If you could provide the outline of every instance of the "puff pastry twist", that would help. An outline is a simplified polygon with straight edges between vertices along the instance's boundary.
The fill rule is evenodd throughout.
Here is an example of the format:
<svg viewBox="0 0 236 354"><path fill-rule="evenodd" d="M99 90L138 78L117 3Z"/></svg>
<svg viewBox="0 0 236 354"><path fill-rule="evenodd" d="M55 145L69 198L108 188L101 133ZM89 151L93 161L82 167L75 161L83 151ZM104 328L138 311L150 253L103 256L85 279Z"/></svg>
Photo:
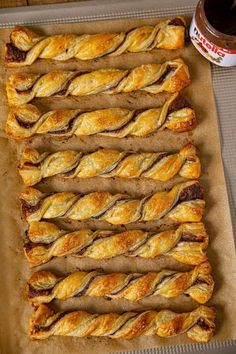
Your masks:
<svg viewBox="0 0 236 354"><path fill-rule="evenodd" d="M55 193L49 195L41 193L39 190L29 187L21 193L20 198L22 209L22 213L28 222L37 221L44 219L64 218L76 220L84 220L91 219L103 220L114 225L126 224L139 221L145 221L158 220L164 217L167 217L176 222L200 221L204 212L205 202L203 199L203 189L197 180L177 184L168 191L163 191L157 192L152 195L141 198L133 198L129 195L117 194L112 194L108 192L94 192L84 195L67 192Z"/></svg>
<svg viewBox="0 0 236 354"><path fill-rule="evenodd" d="M42 179L60 174L65 178L88 178L98 176L106 178L113 177L117 177L126 179L137 178L148 178L161 181L167 181L179 174L182 178L193 179L199 177L201 168L200 160L196 154L196 148L190 142L176 153L166 152L139 152L141 153L121 151L112 149L100 149L91 153L85 153L72 150L60 151L53 153L49 153L45 152L41 154L35 149L26 148L23 152L18 170L24 182L27 186L31 186L41 181Z"/></svg>
<svg viewBox="0 0 236 354"><path fill-rule="evenodd" d="M7 94L9 105L15 106L27 103L36 98L56 96L62 97L71 96L83 96L92 95L100 93L110 94L127 93L140 90L154 94L165 91L170 93L174 93L179 91L190 84L190 79L187 65L180 58L160 64L145 64L129 70L110 68L97 70L89 72L67 71L61 69L55 70L45 74L25 73L15 73L10 76L6 83Z"/></svg>
<svg viewBox="0 0 236 354"><path fill-rule="evenodd" d="M96 271L84 272L86 271L79 271L62 278L57 277L55 274L47 271L40 271L33 274L28 281L28 299L35 307L43 303L50 303L53 299L64 300L73 297L85 296L96 297L103 297L109 299L123 299L131 301L137 301L146 297L160 295L170 299L184 294L201 304L205 303L211 298L214 286L214 282L211 273L211 267L209 262L205 262L190 271L184 272L174 271L176 270L165 269L157 273L153 272L149 272L145 274L133 273L129 274L121 273L114 273L106 274Z"/></svg>
<svg viewBox="0 0 236 354"><path fill-rule="evenodd" d="M78 230L73 232L59 229L56 225L48 222L32 222L29 226L26 242L24 246L25 255L31 267L37 266L47 262L56 257L61 257L69 255L75 255L79 257L86 257L99 260L108 259L122 255L128 257L138 257L146 259L151 259L162 255L170 257L181 263L192 265L197 265L207 260L205 251L208 245L208 237L203 223L186 223L182 224L176 229L169 229L165 231L153 232L141 230L129 230L120 232L100 230L94 231L87 229Z"/></svg>
<svg viewBox="0 0 236 354"><path fill-rule="evenodd" d="M49 134L53 136L84 136L96 134L120 138L131 136L142 137L166 129L179 133L191 130L196 126L196 117L194 111L186 100L182 98L178 92L169 98L162 107L143 110L131 110L124 108L110 108L86 112L79 109L73 110L57 110L41 113L36 106L29 104L17 107L11 108L6 122L5 129L6 134L9 138L18 139L24 139L39 134Z"/></svg>
<svg viewBox="0 0 236 354"><path fill-rule="evenodd" d="M53 335L85 337L93 336L98 337L108 337L118 339L131 339L143 335L147 336L156 335L163 337L169 337L185 333L191 339L200 342L208 342L212 337L215 330L215 317L216 315L214 307L200 306L191 312L183 313L176 313L169 310L163 310L159 311L151 310L139 313L135 312L125 312L122 314L115 313L101 314L94 314L83 311L63 312L56 313L46 305L40 305L32 317L30 323L30 335L32 339L45 339Z"/></svg>
<svg viewBox="0 0 236 354"><path fill-rule="evenodd" d="M6 43L5 54L5 61L8 66L15 67L31 65L39 58L46 59L52 59L60 61L65 61L74 58L82 60L88 60L97 58L108 55L111 56L117 56L129 51L134 53L150 51L157 48L168 49L184 48L186 25L183 17L176 17L165 21L161 21L154 26L148 25L136 28L130 31L117 33L115 32L110 32L95 34L64 34L48 36L41 36L30 30L24 27L15 27L10 34L10 43Z"/></svg>

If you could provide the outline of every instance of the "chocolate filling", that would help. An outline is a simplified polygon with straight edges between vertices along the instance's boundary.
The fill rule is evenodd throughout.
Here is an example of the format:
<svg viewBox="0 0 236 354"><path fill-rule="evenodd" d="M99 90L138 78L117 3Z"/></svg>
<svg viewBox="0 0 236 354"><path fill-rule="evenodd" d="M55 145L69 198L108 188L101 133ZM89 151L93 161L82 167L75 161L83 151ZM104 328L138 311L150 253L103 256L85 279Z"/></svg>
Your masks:
<svg viewBox="0 0 236 354"><path fill-rule="evenodd" d="M45 327L39 326L41 325L36 325L34 326L35 332L39 332L39 331L43 332L44 331L46 332L51 330L51 329L57 321L58 321L68 313L70 312L68 311L66 311L60 314L59 315L49 326Z"/></svg>
<svg viewBox="0 0 236 354"><path fill-rule="evenodd" d="M185 28L185 25L183 21L179 18L173 18L168 24L168 25L177 26L184 26Z"/></svg>
<svg viewBox="0 0 236 354"><path fill-rule="evenodd" d="M69 86L73 79L82 74L84 73L76 73L75 76L74 76L67 81L65 85L67 86L62 90L53 94L52 96L61 96L65 95L66 92ZM18 93L22 93L26 94L31 92L32 88L36 83L42 76L46 75L45 73L44 75L40 75L33 83L32 86L25 90L22 90L15 88L15 91Z"/></svg>
<svg viewBox="0 0 236 354"><path fill-rule="evenodd" d="M120 162L121 162L128 156L126 155L122 157L122 158L115 162L113 167L108 171L100 171L102 172L98 175L94 175L96 176L100 176L104 174L108 173L114 170ZM70 170L64 173L63 175L69 177L73 175L75 171L79 164L79 161L76 166Z"/></svg>
<svg viewBox="0 0 236 354"><path fill-rule="evenodd" d="M89 287L93 281L98 275L97 274L95 275L91 278L83 289L74 295L74 297L80 297L86 294L86 292L89 288Z"/></svg>
<svg viewBox="0 0 236 354"><path fill-rule="evenodd" d="M137 119L139 114L143 113L146 110L144 109L138 109L140 110L136 110L133 116L122 126L118 128L107 129L102 131L102 133L106 133L108 132L115 131L115 133L118 133L125 129L127 127L128 127L131 122L135 122Z"/></svg>
<svg viewBox="0 0 236 354"><path fill-rule="evenodd" d="M134 30L136 29L132 29L128 31L124 34L126 34L123 39L119 44L118 46L117 44L117 47L112 49L112 48L107 52L102 55L98 56L100 57L94 58L96 59L101 58L115 51L119 50L119 48L123 45L126 40L126 36Z"/></svg>
<svg viewBox="0 0 236 354"><path fill-rule="evenodd" d="M49 131L49 134L65 134L71 131L73 127L73 125L75 121L79 116L78 114L76 117L72 118L64 129L59 130Z"/></svg>
<svg viewBox="0 0 236 354"><path fill-rule="evenodd" d="M98 215L92 216L90 217L94 219L98 219L109 211L109 209L113 208L117 203L119 203L120 200L122 200L122 196L120 196L119 199L118 199L111 204L109 206L106 210L103 211L98 213ZM126 196L128 197L124 199L125 202L131 200L132 198L128 196Z"/></svg>
<svg viewBox="0 0 236 354"><path fill-rule="evenodd" d="M78 256L82 256L84 253L90 246L92 244L96 241L100 239L105 239L103 238L109 237L112 235L110 234L106 235L98 235L93 239L79 251L75 254Z"/></svg>
<svg viewBox="0 0 236 354"><path fill-rule="evenodd" d="M17 115L15 115L15 119L16 119L19 125L20 126L27 129L32 127L33 125L34 127L35 122L25 122L20 119Z"/></svg>
<svg viewBox="0 0 236 354"><path fill-rule="evenodd" d="M78 163L75 167L68 171L64 173L63 172L63 176L69 177L73 175L75 171L78 166Z"/></svg>
<svg viewBox="0 0 236 354"><path fill-rule="evenodd" d="M189 242L196 242L200 243L204 241L204 236L197 236L193 234L185 232L183 232L183 235L182 233L180 241Z"/></svg>
<svg viewBox="0 0 236 354"><path fill-rule="evenodd" d="M34 243L30 241L28 241L24 244L24 248L27 253L31 251L33 249L37 247L40 247L41 246L47 249L49 249L51 246L51 244L39 243Z"/></svg>
<svg viewBox="0 0 236 354"><path fill-rule="evenodd" d="M42 164L40 163L27 162L29 161L23 163L25 164L22 166L36 167L38 167Z"/></svg>
<svg viewBox="0 0 236 354"><path fill-rule="evenodd" d="M119 327L114 330L113 332L109 333L109 335L113 335L123 328L127 323L139 315L140 314L135 313L137 314L135 314L129 318L126 322L122 323Z"/></svg>
<svg viewBox="0 0 236 354"><path fill-rule="evenodd" d="M40 203L35 204L37 205L32 205L28 203L24 200L21 200L22 211L25 216L29 215L37 211L40 207Z"/></svg>
<svg viewBox="0 0 236 354"><path fill-rule="evenodd" d="M169 105L168 109L167 114L168 115L175 111L177 111L183 108L190 108L190 105L186 99L184 98L179 94Z"/></svg>
<svg viewBox="0 0 236 354"><path fill-rule="evenodd" d="M7 43L6 45L7 51L6 49L6 54L5 58L6 62L23 62L25 60L27 53L27 52L21 50L16 47L11 43Z"/></svg>
<svg viewBox="0 0 236 354"><path fill-rule="evenodd" d="M32 286L29 283L28 286L28 294L29 298L33 298L39 296L47 296L49 295L51 291L50 289L40 290L36 289Z"/></svg>
<svg viewBox="0 0 236 354"><path fill-rule="evenodd" d="M125 288L131 286L135 281L143 276L142 274L140 275L133 275L133 276L125 285L124 284L122 288L117 290L111 293L113 294L110 295L116 295L123 291ZM109 293L107 297L109 298Z"/></svg>
<svg viewBox="0 0 236 354"><path fill-rule="evenodd" d="M110 169L108 171L104 170L106 171L101 171L100 175L102 176L103 175L111 172L115 170L119 164L125 160L128 156L133 155L131 154L133 153L129 154L126 153L125 155L118 160L114 162L112 167L110 167Z"/></svg>
<svg viewBox="0 0 236 354"><path fill-rule="evenodd" d="M165 280L169 278L170 280L174 277L176 277L174 276L178 273L176 272L170 275L167 275L163 276L157 284L156 285L154 290L153 288L153 292L157 290L158 286L162 284Z"/></svg>
<svg viewBox="0 0 236 354"><path fill-rule="evenodd" d="M64 96L66 93L69 87L69 86L74 79L79 76L82 75L93 72L91 71L84 71L82 72L76 73L75 76L74 76L68 80L66 84L64 89L54 94L54 96ZM123 79L123 76L117 83L110 87L111 88L116 88L120 83ZM128 76L129 75L132 70L129 70L128 72ZM97 92L99 93L95 93L98 94L103 93L101 92Z"/></svg>
<svg viewBox="0 0 236 354"><path fill-rule="evenodd" d="M209 284L204 280L199 278L197 279L196 280L192 285L193 287L193 285L202 284Z"/></svg>
<svg viewBox="0 0 236 354"><path fill-rule="evenodd" d="M153 232L149 232L145 239L142 240L141 243L140 243L134 248L130 251L127 253L131 255L139 249L150 239L155 235L157 234Z"/></svg>
<svg viewBox="0 0 236 354"><path fill-rule="evenodd" d="M208 324L204 319L200 318L197 322L196 324L203 329L207 331L208 329L209 331L210 327Z"/></svg>
<svg viewBox="0 0 236 354"><path fill-rule="evenodd" d="M172 71L173 73L176 69L176 67L167 66L167 67L164 73L160 76L158 80L157 80L151 84L150 85L150 86L155 85L159 85L163 83L163 82L169 73L170 74Z"/></svg>
<svg viewBox="0 0 236 354"><path fill-rule="evenodd" d="M152 164L145 169L142 173L142 174L151 170L153 167L154 166L164 158L172 154L169 152L165 152L161 154L152 162Z"/></svg>
<svg viewBox="0 0 236 354"><path fill-rule="evenodd" d="M15 91L20 94L20 93L29 94L30 93L32 88L34 84L31 86L31 87L25 90L23 90L15 88Z"/></svg>
<svg viewBox="0 0 236 354"><path fill-rule="evenodd" d="M64 96L66 93L68 89L68 88L72 82L75 78L80 76L80 75L88 73L88 70L86 73L86 71L84 72L75 73L75 75L68 80L65 85L65 88L60 91L55 93L54 96Z"/></svg>
<svg viewBox="0 0 236 354"><path fill-rule="evenodd" d="M140 209L140 215L142 215L144 211L145 205L152 197L154 195L153 194L149 195L147 198L146 196L144 201L142 201ZM137 221L139 221L138 219Z"/></svg>
<svg viewBox="0 0 236 354"><path fill-rule="evenodd" d="M194 200L199 199L203 199L204 195L203 187L196 183L197 184L192 185L188 187L184 188L180 194L178 201L179 203L181 202Z"/></svg>

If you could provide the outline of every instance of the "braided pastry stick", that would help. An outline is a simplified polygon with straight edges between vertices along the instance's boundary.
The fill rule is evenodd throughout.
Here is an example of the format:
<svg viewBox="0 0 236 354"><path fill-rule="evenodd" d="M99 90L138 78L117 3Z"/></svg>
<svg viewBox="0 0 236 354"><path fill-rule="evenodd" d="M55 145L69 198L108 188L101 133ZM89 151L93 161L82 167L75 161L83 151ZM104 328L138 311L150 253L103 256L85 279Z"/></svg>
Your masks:
<svg viewBox="0 0 236 354"><path fill-rule="evenodd" d="M89 229L85 229L74 231L61 230L54 224L47 222L32 222L27 233L27 240L24 246L25 255L31 267L37 266L45 263L56 257L61 257L69 255L74 255L80 257L86 257L99 260L106 259L123 255L127 257L138 257L146 259L150 259L164 255L171 257L177 261L186 264L193 265L197 265L207 260L205 250L208 245L208 236L204 227L203 223L186 223L182 224L176 229L170 229L160 232L149 232L142 230L128 230L123 232L99 230L93 231Z"/></svg>
<svg viewBox="0 0 236 354"><path fill-rule="evenodd" d="M88 60L97 58L108 55L111 56L117 56L129 51L134 53L150 51L157 48L166 49L176 49L184 47L186 26L184 19L180 16L160 22L154 26L145 26L139 27L127 32L111 32L95 34L64 34L48 36L40 36L34 32L24 27L15 27L10 34L10 43L6 43L5 54L5 61L8 66L15 67L20 67L30 65L35 62L38 58L49 59L64 61L74 58L82 60Z"/></svg>
<svg viewBox="0 0 236 354"><path fill-rule="evenodd" d="M92 336L99 337L108 337L116 339L131 339L143 335L148 336L157 335L161 337L169 337L185 333L191 339L200 342L208 342L213 336L215 329L215 319L216 315L214 307L200 306L191 312L183 313L176 313L169 310L163 310L159 311L151 310L139 313L135 312L125 312L122 314L115 313L101 314L94 314L83 311L63 312L55 312L46 305L42 304L38 308L32 317L30 323L30 335L32 339L45 339L53 335L67 336L86 337Z"/></svg>
<svg viewBox="0 0 236 354"><path fill-rule="evenodd" d="M211 298L214 286L214 282L211 273L211 267L208 261L195 267L192 271L182 272L166 269L157 273L153 272L149 272L145 274L133 273L129 274L121 273L114 273L106 274L96 271L84 272L86 271L79 271L62 278L57 277L55 274L47 271L40 271L33 274L28 281L28 299L34 306L38 306L42 303L50 303L53 299L64 300L73 297L85 296L96 297L103 297L109 299L123 299L131 301L137 301L146 297L160 295L170 299L184 294L201 304L205 303Z"/></svg>
<svg viewBox="0 0 236 354"><path fill-rule="evenodd" d="M34 98L51 97L84 96L102 93L111 95L121 93L128 93L139 90L155 94L165 91L170 93L174 93L179 91L190 84L190 79L187 65L180 58L160 64L145 64L129 70L119 69L113 68L101 69L89 72L67 71L61 69L55 70L45 74L23 73L15 73L10 76L6 83L7 94L9 105L14 106L20 105L29 102Z"/></svg>
<svg viewBox="0 0 236 354"><path fill-rule="evenodd" d="M100 149L92 153L84 153L72 150L61 151L54 153L49 153L45 152L41 154L35 149L26 148L23 152L18 170L24 182L28 186L32 186L39 182L44 178L60 174L65 178L88 178L96 176L107 178L112 177L116 177L128 179L135 178L148 178L161 181L168 181L177 174L185 178L191 179L198 178L200 174L201 165L194 146L189 143L178 152L174 153L168 152L143 152L139 153L122 151L111 149Z"/></svg>
<svg viewBox="0 0 236 354"><path fill-rule="evenodd" d="M158 220L166 216L172 220L177 222L200 221L204 212L205 202L203 199L203 189L197 180L177 184L168 191L161 191L140 199L130 197L129 195L117 194L112 194L108 192L94 192L84 195L67 192L55 193L49 195L41 193L39 190L29 187L21 193L20 198L22 209L22 213L28 222L37 221L44 219L65 218L75 220L83 220L92 219L103 220L114 225L126 224L139 221L145 221Z"/></svg>
<svg viewBox="0 0 236 354"><path fill-rule="evenodd" d="M196 126L196 117L193 109L190 108L188 102L181 97L179 93L175 93L169 98L162 107L143 110L131 110L124 108L110 108L86 112L79 110L57 110L41 113L36 106L29 104L17 107L11 108L6 122L5 129L6 134L9 138L18 139L24 139L39 134L49 134L53 136L84 136L96 134L120 138L128 136L134 136L141 137L166 129L179 133L191 130Z"/></svg>

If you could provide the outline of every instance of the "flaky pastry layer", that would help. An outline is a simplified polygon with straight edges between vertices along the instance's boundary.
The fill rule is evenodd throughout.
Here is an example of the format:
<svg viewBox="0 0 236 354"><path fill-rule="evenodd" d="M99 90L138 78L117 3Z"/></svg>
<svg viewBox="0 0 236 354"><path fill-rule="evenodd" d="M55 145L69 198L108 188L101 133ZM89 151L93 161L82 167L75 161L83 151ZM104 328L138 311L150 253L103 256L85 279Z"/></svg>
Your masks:
<svg viewBox="0 0 236 354"><path fill-rule="evenodd" d="M198 265L207 260L205 251L208 245L208 237L203 223L186 223L182 224L176 228L172 228L165 231L146 231L138 229L123 231L123 232L99 230L93 231L89 229L84 229L73 231L68 231L60 229L54 224L45 221L37 222L30 223L24 248L25 255L31 267L37 266L45 263L56 257L62 257L70 255L74 255L78 257L87 257L91 259L99 260L110 259L117 256L136 257L147 259L151 259L161 256L167 256L172 258L181 263L192 265Z"/></svg>
<svg viewBox="0 0 236 354"><path fill-rule="evenodd" d="M51 59L59 61L66 61L73 58L84 60L89 60L105 56L118 56L126 52L136 53L139 52L147 52L157 48L164 49L177 49L184 48L186 27L185 21L183 17L175 17L164 21L160 21L154 26L148 25L136 28L127 32L109 32L94 34L63 34L48 36L41 36L27 28L18 26L13 29L10 34L10 42L6 44L5 51L5 63L11 67L20 67L33 64L38 58L47 59Z"/></svg>
<svg viewBox="0 0 236 354"><path fill-rule="evenodd" d="M118 138L122 138L127 136L144 137L159 131L168 130L178 133L189 131L195 127L196 123L196 118L194 110L190 106L188 102L177 92L169 98L162 107L142 110L130 110L126 108L109 108L85 112L79 109L69 110L54 110L43 113L34 105L28 104L11 108L8 115L5 127L5 132L8 138L19 139L25 139L33 136L37 134L43 135L48 134L55 137L60 136L87 136L96 134Z"/></svg>
<svg viewBox="0 0 236 354"><path fill-rule="evenodd" d="M161 64L145 64L128 70L112 68L106 68L88 72L68 71L60 69L49 72L45 74L27 73L15 73L10 75L6 83L6 87L8 100L10 106L18 106L29 102L35 98L50 97L84 96L102 93L112 95L120 93L128 93L136 91L142 91L155 94L165 91L170 93L174 93L179 91L190 84L190 78L187 66L181 58L165 62Z"/></svg>
<svg viewBox="0 0 236 354"><path fill-rule="evenodd" d="M50 303L53 299L64 300L73 297L89 296L90 297L103 297L107 299L123 299L131 301L137 301L149 296L161 295L167 298L173 298L183 294L189 296L198 303L204 304L211 298L214 286L214 282L211 274L212 270L208 261L195 267L192 271L182 272L168 269L164 269L158 272L149 272L144 274L134 273L127 274L125 273L115 273L105 274L96 270L88 272L82 271L78 271L63 277L57 277L54 273L47 271L39 271L33 274L28 281L28 299L32 305L37 306L43 303Z"/></svg>
<svg viewBox="0 0 236 354"><path fill-rule="evenodd" d="M125 312L122 314L115 313L101 314L94 314L83 311L63 312L55 312L46 305L40 305L32 317L30 323L30 335L32 339L45 339L53 335L67 336L86 337L92 336L97 337L108 337L116 339L130 339L144 335L147 336L157 335L161 337L169 337L185 333L191 339L198 342L208 342L213 336L215 329L215 321L216 313L213 307L200 306L191 312L183 313L176 313L169 310L163 310L159 311L151 310L139 313L135 312Z"/></svg>
<svg viewBox="0 0 236 354"><path fill-rule="evenodd" d="M126 224L139 221L147 221L158 220L164 217L167 217L176 222L197 222L201 220L205 207L205 202L203 198L203 189L197 180L183 182L175 185L168 191L160 191L148 196L141 198L134 198L128 195L122 194L112 194L108 192L94 192L84 195L69 192L53 193L49 195L43 193L38 190L31 187L26 188L20 195L20 200L22 209L22 213L28 222L39 221L42 219L49 219L62 218L76 220L83 220L92 219L103 220L111 224L116 225Z"/></svg>
<svg viewBox="0 0 236 354"><path fill-rule="evenodd" d="M84 153L79 151L71 150L60 151L53 153L44 152L40 154L37 150L29 148L25 149L21 157L20 163L18 170L26 186L32 186L44 179L53 176L59 175L64 178L81 178L83 179L97 176L105 178L116 177L125 179L142 178L146 178L161 181L167 181L179 174L182 178L193 179L200 177L201 165L194 146L189 143L177 152L173 153L169 152L133 152L121 151L113 149L100 149L91 153Z"/></svg>

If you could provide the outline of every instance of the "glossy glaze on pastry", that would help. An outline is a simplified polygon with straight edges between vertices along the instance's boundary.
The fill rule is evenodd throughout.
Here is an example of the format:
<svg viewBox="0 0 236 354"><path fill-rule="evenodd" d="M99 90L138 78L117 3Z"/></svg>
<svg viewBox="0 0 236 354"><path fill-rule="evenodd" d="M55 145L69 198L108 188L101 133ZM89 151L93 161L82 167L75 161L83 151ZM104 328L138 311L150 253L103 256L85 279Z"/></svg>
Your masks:
<svg viewBox="0 0 236 354"><path fill-rule="evenodd" d="M105 56L118 56L126 52L136 53L139 52L147 52L156 49L178 49L184 47L185 41L186 24L183 17L175 17L173 18L158 22L155 26L148 25L136 28L126 32L108 32L96 34L64 34L48 36L41 36L27 28L18 26L13 29L10 34L10 42L6 44L5 53L5 62L8 66L17 67L30 65L35 62L38 58L47 59L51 59L59 61L65 61L74 58L82 60L90 60Z"/></svg>
<svg viewBox="0 0 236 354"><path fill-rule="evenodd" d="M136 273L115 273L105 274L96 270L88 272L82 271L78 271L63 277L57 277L54 273L47 271L39 271L33 274L28 281L28 298L31 304L37 306L43 303L50 303L53 299L64 300L73 297L89 296L90 297L103 297L107 299L123 299L135 302L149 296L161 295L167 298L174 298L183 294L189 296L198 303L204 304L211 298L214 286L214 282L211 274L212 270L208 261L195 267L192 271L182 272L169 269L164 269L158 272L149 272L144 274Z"/></svg>
<svg viewBox="0 0 236 354"><path fill-rule="evenodd" d="M62 257L70 255L74 255L78 257L87 257L91 259L102 260L123 255L127 257L137 257L146 259L150 259L161 256L167 256L172 258L181 263L192 265L197 265L208 260L205 251L208 245L208 237L203 223L184 223L177 227L162 231L127 230L122 232L112 231L83 229L75 231L68 231L60 229L54 224L44 221L42 222L32 222L29 227L24 248L25 255L31 267L37 266L45 263L56 257Z"/></svg>
<svg viewBox="0 0 236 354"><path fill-rule="evenodd" d="M194 110L190 106L188 102L177 92L169 98L162 107L142 110L132 110L124 108L110 108L84 112L80 109L72 110L56 110L43 113L34 105L28 104L11 108L9 112L5 127L5 132L8 138L19 139L23 139L31 137L37 134L43 135L48 134L51 136L59 137L63 136L67 137L72 136L87 136L96 134L118 138L122 138L128 136L145 137L158 131L169 130L178 133L189 131L193 129L196 125L196 118Z"/></svg>
<svg viewBox="0 0 236 354"><path fill-rule="evenodd" d="M170 93L174 93L179 91L190 84L190 80L188 68L182 59L176 59L171 61L167 61L161 64L154 63L150 64L145 64L128 70L113 68L106 68L88 72L70 71L59 69L44 74L28 73L15 73L10 75L6 83L6 87L8 100L10 106L18 106L29 102L35 98L50 97L85 96L102 93L110 95L121 93L130 93L136 91L142 91L155 94L165 91Z"/></svg>
<svg viewBox="0 0 236 354"><path fill-rule="evenodd" d="M196 153L196 148L190 142L177 152L138 152L129 152L112 149L100 149L91 153L85 153L73 150L60 151L53 153L49 153L45 152L41 154L36 149L26 148L23 152L18 170L26 186L33 186L45 178L57 175L67 179L74 178L81 178L83 179L97 176L105 178L116 177L125 179L142 178L146 178L161 181L167 181L179 174L182 178L193 179L200 177L201 166L200 161Z"/></svg>
<svg viewBox="0 0 236 354"><path fill-rule="evenodd" d="M197 180L185 182L177 184L167 191L160 191L148 196L141 198L135 198L125 194L112 194L108 192L94 192L84 195L68 192L52 193L48 195L43 193L38 190L31 187L26 188L20 195L21 206L23 215L28 222L39 221L42 219L49 219L62 218L81 221L91 219L103 220L114 225L128 224L133 222L158 220L164 217L168 217L175 222L197 222L201 220L205 207L205 202L203 198L203 189Z"/></svg>
<svg viewBox="0 0 236 354"><path fill-rule="evenodd" d="M155 311L157 310L149 310L141 313L133 312L125 312L121 314L116 313L100 314L94 314L83 311L63 312L55 312L46 305L41 304L31 318L30 325L30 335L32 339L45 339L53 335L84 337L108 337L116 339L130 339L144 335L149 336L156 335L162 337L170 337L181 334L186 333L187 337L198 342L208 342L213 336L215 329L215 321L216 313L214 308L202 305L191 312L183 313L178 313L167 310Z"/></svg>

